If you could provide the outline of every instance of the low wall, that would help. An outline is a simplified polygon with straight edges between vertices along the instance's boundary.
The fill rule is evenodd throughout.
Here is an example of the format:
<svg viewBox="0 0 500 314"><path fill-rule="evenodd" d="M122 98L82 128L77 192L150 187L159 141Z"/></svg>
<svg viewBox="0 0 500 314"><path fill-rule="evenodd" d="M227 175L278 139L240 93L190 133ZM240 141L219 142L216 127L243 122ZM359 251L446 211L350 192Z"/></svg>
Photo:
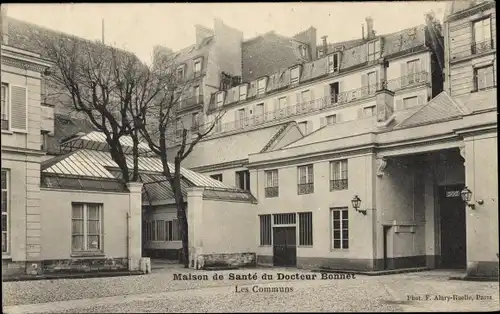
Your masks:
<svg viewBox="0 0 500 314"><path fill-rule="evenodd" d="M220 254L203 254L204 267L227 266L238 267L256 267L256 253L222 253Z"/></svg>
<svg viewBox="0 0 500 314"><path fill-rule="evenodd" d="M105 271L119 271L128 270L128 262L127 258L84 258L80 259L71 259L53 260L49 260L43 261L42 265L44 273L69 272L82 272Z"/></svg>

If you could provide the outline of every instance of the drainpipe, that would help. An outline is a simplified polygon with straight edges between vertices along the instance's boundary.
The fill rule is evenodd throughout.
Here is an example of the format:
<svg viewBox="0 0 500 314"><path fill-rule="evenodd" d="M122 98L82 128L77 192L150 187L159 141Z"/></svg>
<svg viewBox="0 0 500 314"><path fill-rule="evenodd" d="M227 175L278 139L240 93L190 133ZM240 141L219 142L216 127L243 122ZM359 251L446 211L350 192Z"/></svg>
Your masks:
<svg viewBox="0 0 500 314"><path fill-rule="evenodd" d="M126 212L127 224L127 229L126 227L127 233L126 245L127 255L128 267L130 267L131 263L131 257L130 246L131 248L130 240L131 242L130 233L130 220L131 216L129 212Z"/></svg>

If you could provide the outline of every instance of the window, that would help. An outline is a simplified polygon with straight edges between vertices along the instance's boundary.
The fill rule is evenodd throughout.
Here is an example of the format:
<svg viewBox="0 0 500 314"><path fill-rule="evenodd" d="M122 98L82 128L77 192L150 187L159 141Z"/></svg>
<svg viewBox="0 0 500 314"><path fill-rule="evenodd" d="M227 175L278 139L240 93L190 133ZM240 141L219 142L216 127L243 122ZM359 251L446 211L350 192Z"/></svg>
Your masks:
<svg viewBox="0 0 500 314"><path fill-rule="evenodd" d="M241 101L246 100L247 94L247 86L246 84L244 85L239 86L239 100Z"/></svg>
<svg viewBox="0 0 500 314"><path fill-rule="evenodd" d="M224 92L219 92L216 97L216 104L217 108L221 107L223 105L224 99Z"/></svg>
<svg viewBox="0 0 500 314"><path fill-rule="evenodd" d="M195 86L193 89L193 91L195 99L195 103L198 104L202 101L201 100L200 87L199 86Z"/></svg>
<svg viewBox="0 0 500 314"><path fill-rule="evenodd" d="M210 175L211 178L222 182L222 178L223 178L222 174L213 174L215 175Z"/></svg>
<svg viewBox="0 0 500 314"><path fill-rule="evenodd" d="M2 254L9 253L10 238L9 221L10 205L9 184L9 174L7 170L1 170L1 201L2 215L1 219L2 231Z"/></svg>
<svg viewBox="0 0 500 314"><path fill-rule="evenodd" d="M330 84L330 100L332 104L336 103L338 102L339 90L339 83L337 82Z"/></svg>
<svg viewBox="0 0 500 314"><path fill-rule="evenodd" d="M146 221L144 234L147 241L181 241L182 237L180 225L178 219L174 219L172 220L158 220Z"/></svg>
<svg viewBox="0 0 500 314"><path fill-rule="evenodd" d="M49 132L44 130L42 130L41 133L41 146L40 150L45 151L47 150L48 146L48 142Z"/></svg>
<svg viewBox="0 0 500 314"><path fill-rule="evenodd" d="M493 65L477 68L474 69L474 83L475 91L481 90L495 86L495 81Z"/></svg>
<svg viewBox="0 0 500 314"><path fill-rule="evenodd" d="M271 223L271 215L259 215L260 223L260 245L263 246L267 245L271 245L271 234L272 230Z"/></svg>
<svg viewBox="0 0 500 314"><path fill-rule="evenodd" d="M326 116L326 121L327 125L331 125L336 123L337 121L337 117L334 113L333 115Z"/></svg>
<svg viewBox="0 0 500 314"><path fill-rule="evenodd" d="M275 214L273 215L274 225L287 225L296 224L296 214L294 213L286 213L282 214Z"/></svg>
<svg viewBox="0 0 500 314"><path fill-rule="evenodd" d="M413 84L413 83L417 82L418 78L419 71L420 71L419 67L420 63L418 59L416 60L408 61L407 63L406 82L408 84Z"/></svg>
<svg viewBox="0 0 500 314"><path fill-rule="evenodd" d="M240 109L238 110L237 111L237 115L236 128L243 128L245 124L246 116L246 114L245 109Z"/></svg>
<svg viewBox="0 0 500 314"><path fill-rule="evenodd" d="M258 80L258 83L257 94L260 95L264 94L266 90L266 78L262 78Z"/></svg>
<svg viewBox="0 0 500 314"><path fill-rule="evenodd" d="M167 226L169 229L167 235L167 241L181 241L182 239L182 229L181 225L180 220L176 219L171 220L173 221L167 221Z"/></svg>
<svg viewBox="0 0 500 314"><path fill-rule="evenodd" d="M264 103L260 103L262 104L257 104L255 107L255 111L254 115L257 116L262 116L264 113Z"/></svg>
<svg viewBox="0 0 500 314"><path fill-rule="evenodd" d="M197 112L193 113L192 112L192 117L191 130L194 131L198 131L199 127L199 120L198 122L199 113Z"/></svg>
<svg viewBox="0 0 500 314"><path fill-rule="evenodd" d="M310 91L308 90L301 92L301 98L302 102L301 100L302 105L308 105L311 99L310 98Z"/></svg>
<svg viewBox="0 0 500 314"><path fill-rule="evenodd" d="M363 116L365 117L369 117L374 115L375 113L375 106L369 106L371 107L367 107L363 108Z"/></svg>
<svg viewBox="0 0 500 314"><path fill-rule="evenodd" d="M300 47L300 51L302 58L306 58L307 56L307 47L305 45L301 45Z"/></svg>
<svg viewBox="0 0 500 314"><path fill-rule="evenodd" d="M371 72L367 74L368 83L367 81L368 87L368 95L371 95L375 93L376 92L377 84L377 73L375 72Z"/></svg>
<svg viewBox="0 0 500 314"><path fill-rule="evenodd" d="M236 174L236 186L241 189L244 190L249 191L250 189L250 174L248 170L243 170L245 171L237 171Z"/></svg>
<svg viewBox="0 0 500 314"><path fill-rule="evenodd" d="M182 137L182 135L183 131L182 122L180 118L177 118L176 121L176 137Z"/></svg>
<svg viewBox="0 0 500 314"><path fill-rule="evenodd" d="M301 212L303 213L298 213L299 217L299 245L304 246L312 246L313 244L312 218L312 212Z"/></svg>
<svg viewBox="0 0 500 314"><path fill-rule="evenodd" d="M3 83L1 85L1 129L4 130L9 130L9 118L10 110L9 87L7 84Z"/></svg>
<svg viewBox="0 0 500 314"><path fill-rule="evenodd" d="M330 54L328 57L328 72L331 73L335 72L339 70L339 54L337 53L333 53L335 54Z"/></svg>
<svg viewBox="0 0 500 314"><path fill-rule="evenodd" d="M348 165L347 160L341 160L339 161L334 161L330 162L330 191L339 190L343 190L348 188Z"/></svg>
<svg viewBox="0 0 500 314"><path fill-rule="evenodd" d="M291 84L295 84L299 83L299 78L300 70L298 66L293 68L289 71L291 72L290 75L291 78L290 81Z"/></svg>
<svg viewBox="0 0 500 314"><path fill-rule="evenodd" d="M403 99L403 102L404 108L410 108L418 105L418 97L416 96L412 97L408 97Z"/></svg>
<svg viewBox="0 0 500 314"><path fill-rule="evenodd" d="M102 204L92 204L72 203L72 252L97 251L102 251Z"/></svg>
<svg viewBox="0 0 500 314"><path fill-rule="evenodd" d="M347 208L334 208L330 211L332 211L332 245L333 249L349 249L348 218L348 212Z"/></svg>
<svg viewBox="0 0 500 314"><path fill-rule="evenodd" d="M278 169L275 170L265 171L266 184L265 185L265 197L277 197L279 194Z"/></svg>
<svg viewBox="0 0 500 314"><path fill-rule="evenodd" d="M186 66L182 65L178 67L177 72L177 78L180 80L184 80L185 78L185 67Z"/></svg>
<svg viewBox="0 0 500 314"><path fill-rule="evenodd" d="M314 182L313 169L313 165L304 165L306 166L302 166L298 167L298 194L309 194L314 192Z"/></svg>
<svg viewBox="0 0 500 314"><path fill-rule="evenodd" d="M195 60L194 65L194 76L196 77L200 75L201 73L201 60Z"/></svg>
<svg viewBox="0 0 500 314"><path fill-rule="evenodd" d="M282 109L286 107L287 105L287 97L282 97L280 98L279 99L279 108L276 109Z"/></svg>
<svg viewBox="0 0 500 314"><path fill-rule="evenodd" d="M302 121L304 122L299 122L298 124L300 131L301 129L302 134L306 135L308 130L307 126L308 122L306 121Z"/></svg>
<svg viewBox="0 0 500 314"><path fill-rule="evenodd" d="M380 41L378 40L373 42L368 43L368 61L372 61L377 60L380 56Z"/></svg>
<svg viewBox="0 0 500 314"><path fill-rule="evenodd" d="M166 237L166 224L164 220L156 220L156 235L155 239L158 241L165 241Z"/></svg>
<svg viewBox="0 0 500 314"><path fill-rule="evenodd" d="M475 54L487 51L493 48L493 42L491 39L491 35L492 31L491 26L491 20L489 16L488 18L477 21L473 23L473 35L472 54Z"/></svg>

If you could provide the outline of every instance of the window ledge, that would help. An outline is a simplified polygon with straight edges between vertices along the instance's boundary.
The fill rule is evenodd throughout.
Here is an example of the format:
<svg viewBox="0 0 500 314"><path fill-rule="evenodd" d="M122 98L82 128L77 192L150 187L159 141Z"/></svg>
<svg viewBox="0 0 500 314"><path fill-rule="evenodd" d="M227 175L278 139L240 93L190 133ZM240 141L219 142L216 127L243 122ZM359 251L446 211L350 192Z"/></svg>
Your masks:
<svg viewBox="0 0 500 314"><path fill-rule="evenodd" d="M11 260L12 258L10 254L2 254L2 260Z"/></svg>
<svg viewBox="0 0 500 314"><path fill-rule="evenodd" d="M296 247L301 248L312 248L315 246L311 245L299 245Z"/></svg>
<svg viewBox="0 0 500 314"><path fill-rule="evenodd" d="M9 130L3 130L2 128L1 133L4 134L13 134L13 131Z"/></svg>
<svg viewBox="0 0 500 314"><path fill-rule="evenodd" d="M76 253L71 253L71 257L103 257L106 255L102 252L80 252Z"/></svg>
<svg viewBox="0 0 500 314"><path fill-rule="evenodd" d="M340 253L349 252L349 249L331 248L333 249L330 249L330 252L336 252Z"/></svg>

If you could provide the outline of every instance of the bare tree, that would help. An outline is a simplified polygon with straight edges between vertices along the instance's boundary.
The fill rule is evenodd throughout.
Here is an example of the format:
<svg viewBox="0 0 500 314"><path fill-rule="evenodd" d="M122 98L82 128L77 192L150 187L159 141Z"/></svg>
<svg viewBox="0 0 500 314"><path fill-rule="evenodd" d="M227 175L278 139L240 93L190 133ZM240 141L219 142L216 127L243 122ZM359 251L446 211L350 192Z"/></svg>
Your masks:
<svg viewBox="0 0 500 314"><path fill-rule="evenodd" d="M224 113L218 113L211 123L192 125L187 128L177 123L185 99L194 84L200 78L186 79L178 76L176 58L172 55L155 55L153 64L149 66L142 62L133 54L95 42L86 41L80 38L74 38L65 35L43 34L31 34L38 39L38 44L47 58L54 62L54 70L50 78L51 89L58 91L70 101L73 110L85 115L97 129L104 133L112 158L120 168L124 182L131 182L140 180L138 162L141 153L139 144L141 140L146 142L152 152L160 158L163 170L162 174L170 184L174 194L182 237L184 266L188 268L188 226L185 202L181 187L181 163L201 140L210 134ZM132 158L134 164L128 166L124 146L120 139L126 136L133 140ZM172 145L179 145L174 157L168 156L168 152ZM168 163L169 158L173 159L173 167Z"/></svg>

